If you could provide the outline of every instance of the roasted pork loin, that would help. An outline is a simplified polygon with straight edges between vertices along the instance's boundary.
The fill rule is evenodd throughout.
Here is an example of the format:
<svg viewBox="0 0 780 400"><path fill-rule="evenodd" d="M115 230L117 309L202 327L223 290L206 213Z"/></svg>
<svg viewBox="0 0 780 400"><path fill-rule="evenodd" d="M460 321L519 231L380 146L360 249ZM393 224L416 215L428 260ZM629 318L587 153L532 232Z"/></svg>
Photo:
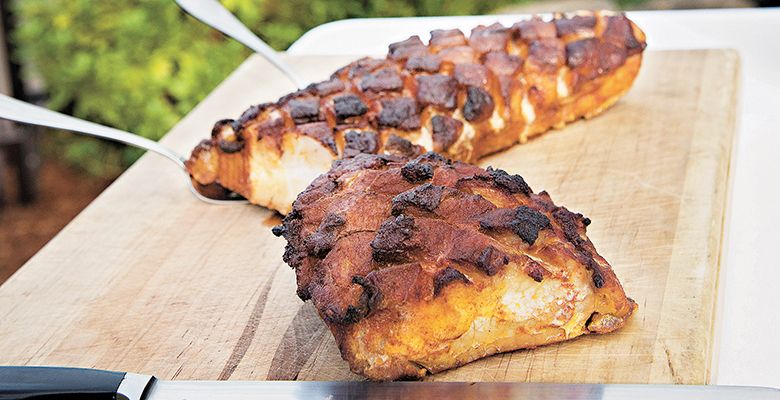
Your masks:
<svg viewBox="0 0 780 400"><path fill-rule="evenodd" d="M361 59L337 71L330 79L284 97L275 102L252 106L236 120L223 120L216 123L211 138L200 143L193 151L187 166L195 183L206 189L229 190L244 196L251 202L287 214L295 197L315 178L329 169L334 160L364 153L412 155L432 150L453 159L470 162L582 117L591 118L616 102L631 86L639 71L645 40L644 33L622 14L601 11L557 14L549 22L535 17L507 28L498 24L474 28L468 38L460 30L435 30L426 46L417 36L391 45L386 59Z"/></svg>
<svg viewBox="0 0 780 400"><path fill-rule="evenodd" d="M609 332L622 327L637 305L627 296L608 263L598 254L585 232L591 220L554 204L546 191L535 194L521 176L444 159L433 152L412 159L391 155L361 155L335 162L332 170L316 179L297 199L282 224L273 230L288 241L283 259L296 271L299 298L311 301L332 332L343 356L353 371L376 380L391 380L406 377L420 377L458 366L492 354L567 340L584 334Z"/></svg>

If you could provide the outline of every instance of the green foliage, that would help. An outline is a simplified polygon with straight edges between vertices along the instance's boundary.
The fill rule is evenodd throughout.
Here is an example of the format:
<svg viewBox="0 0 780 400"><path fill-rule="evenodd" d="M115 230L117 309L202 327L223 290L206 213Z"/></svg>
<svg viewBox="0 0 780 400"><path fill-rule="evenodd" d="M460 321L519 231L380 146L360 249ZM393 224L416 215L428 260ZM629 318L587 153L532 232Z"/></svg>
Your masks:
<svg viewBox="0 0 780 400"><path fill-rule="evenodd" d="M43 78L50 97L49 108L67 111L73 115L156 139L166 132L248 56L249 51L181 12L172 0L15 0L14 9L20 19L13 37L20 51L17 55L28 73L33 72ZM432 0L224 0L223 4L275 48L284 49L308 29L331 20L360 17L466 14L484 13L512 1ZM115 166L126 166L138 157L139 151L87 138L59 135L56 141L64 158L97 175L114 175L120 171Z"/></svg>

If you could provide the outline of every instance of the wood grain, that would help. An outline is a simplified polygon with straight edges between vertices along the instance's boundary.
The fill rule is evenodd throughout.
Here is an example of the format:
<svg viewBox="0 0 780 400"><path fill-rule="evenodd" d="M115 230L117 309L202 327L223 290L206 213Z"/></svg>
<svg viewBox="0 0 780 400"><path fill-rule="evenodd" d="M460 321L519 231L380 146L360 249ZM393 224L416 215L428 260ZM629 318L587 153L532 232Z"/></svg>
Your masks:
<svg viewBox="0 0 780 400"><path fill-rule="evenodd" d="M219 207L200 203L187 192L185 177L164 159L149 154L134 165L0 289L0 364L70 365L154 374L161 379L358 379L341 359L333 339L310 304L303 304L295 295L294 273L281 261L284 241L271 235L270 227L279 222L278 216L262 208L250 206ZM555 201L592 218L589 235L601 253L613 265L628 294L639 302L640 310L625 328L614 334L581 338L567 343L498 355L437 375L432 380L480 380L556 382L709 383L711 371L717 280L736 102L738 59L735 52L722 50L649 53L634 89L612 109L591 121L580 122L484 160L483 164L522 174L535 190L548 189ZM274 99L292 89L282 76L258 58L251 58L167 135L164 142L184 153L208 133L214 120L238 115L251 103ZM311 79L321 79L348 60L343 58L289 58Z"/></svg>

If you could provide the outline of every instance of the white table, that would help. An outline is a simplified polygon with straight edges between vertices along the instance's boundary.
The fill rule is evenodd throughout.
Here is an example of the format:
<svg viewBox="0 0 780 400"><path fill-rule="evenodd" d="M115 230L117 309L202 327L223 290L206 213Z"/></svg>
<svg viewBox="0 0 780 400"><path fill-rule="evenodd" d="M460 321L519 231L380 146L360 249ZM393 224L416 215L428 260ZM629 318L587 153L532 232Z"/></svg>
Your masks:
<svg viewBox="0 0 780 400"><path fill-rule="evenodd" d="M720 284L716 353L714 382L718 384L753 385L780 387L780 298L778 287L780 280L780 259L777 254L780 243L780 9L742 9L738 10L710 10L634 12L628 14L647 34L649 50L711 48L733 48L739 51L742 63L741 107L739 115L732 196L726 228ZM312 29L289 48L288 53L294 55L385 55L387 44L415 34L426 40L431 29L457 27L467 32L474 26L498 21L507 25L527 16L518 15L493 15L485 16L376 19L357 19L334 22Z"/></svg>

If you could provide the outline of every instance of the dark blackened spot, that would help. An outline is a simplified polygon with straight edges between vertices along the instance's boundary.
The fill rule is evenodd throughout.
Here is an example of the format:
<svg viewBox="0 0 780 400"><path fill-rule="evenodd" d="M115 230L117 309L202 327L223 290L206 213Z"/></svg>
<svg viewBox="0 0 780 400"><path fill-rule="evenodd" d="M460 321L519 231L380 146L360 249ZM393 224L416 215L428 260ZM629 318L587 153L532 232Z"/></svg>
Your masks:
<svg viewBox="0 0 780 400"><path fill-rule="evenodd" d="M437 153L432 151L428 151L418 157L413 161L417 162L426 161L437 163L443 163L448 165L452 164L452 161Z"/></svg>
<svg viewBox="0 0 780 400"><path fill-rule="evenodd" d="M399 215L383 222L376 234L370 245L372 249L372 258L377 262L388 263L403 262L407 261L409 251L416 247L410 240L413 234L415 223L413 216Z"/></svg>
<svg viewBox="0 0 780 400"><path fill-rule="evenodd" d="M318 258L324 258L331 249L336 240L339 229L345 224L345 219L342 217L334 214L330 214L323 220L317 230L306 239L306 244L309 255Z"/></svg>
<svg viewBox="0 0 780 400"><path fill-rule="evenodd" d="M601 269L595 261L595 260L591 259L589 266L592 272L592 279L596 288L602 288L604 285L604 278Z"/></svg>
<svg viewBox="0 0 780 400"><path fill-rule="evenodd" d="M487 171L498 186L507 190L511 194L522 193L528 196L532 193L532 190L520 175L509 175L506 171L499 169L493 169L492 167L488 167Z"/></svg>
<svg viewBox="0 0 780 400"><path fill-rule="evenodd" d="M405 65L405 69L414 72L428 72L433 73L439 71L441 63L440 57L433 55L424 55L422 56L416 56L410 57L407 61Z"/></svg>
<svg viewBox="0 0 780 400"><path fill-rule="evenodd" d="M465 86L472 86L483 87L487 85L488 81L488 71L486 67L482 65L473 63L469 63L465 64L458 64L455 66L454 75L459 84Z"/></svg>
<svg viewBox="0 0 780 400"><path fill-rule="evenodd" d="M373 154L377 152L378 148L378 144L377 133L370 131L349 131L345 133L345 144L343 157L346 158L353 157L359 154L364 153Z"/></svg>
<svg viewBox="0 0 780 400"><path fill-rule="evenodd" d="M556 28L554 22L546 22L537 17L535 17L529 20L518 22L511 28L516 31L519 38L525 41L538 40L538 39L555 38L556 36Z"/></svg>
<svg viewBox="0 0 780 400"><path fill-rule="evenodd" d="M255 119L260 113L269 108L276 105L273 103L264 103L252 106L248 109L244 111L240 117L232 123L233 130L237 133L241 131L247 123Z"/></svg>
<svg viewBox="0 0 780 400"><path fill-rule="evenodd" d="M446 151L456 142L460 135L463 126L462 122L451 117L440 115L436 115L431 118L432 130L432 138L434 147L434 151Z"/></svg>
<svg viewBox="0 0 780 400"><path fill-rule="evenodd" d="M583 218L581 214L576 214L563 207L558 207L552 214L553 218L558 222L562 229L565 239L573 245L578 253L579 259L592 273L592 278L596 288L601 288L604 284L603 272L599 264L595 261L591 252L588 247L587 241L581 237L578 231L578 227L577 220Z"/></svg>
<svg viewBox="0 0 780 400"><path fill-rule="evenodd" d="M272 228L272 233L274 236L279 237L283 236L286 231L286 227L285 229L284 225L277 225Z"/></svg>
<svg viewBox="0 0 780 400"><path fill-rule="evenodd" d="M401 89L403 85L403 82L400 75L394 69L388 68L384 68L377 72L367 76L360 82L361 90L378 92L385 91L393 91Z"/></svg>
<svg viewBox="0 0 780 400"><path fill-rule="evenodd" d="M365 317L365 310L353 305L349 305L343 315L336 306L329 306L324 312L324 319L329 322L342 325L352 324L356 323Z"/></svg>
<svg viewBox="0 0 780 400"><path fill-rule="evenodd" d="M493 276L504 266L509 263L509 257L504 253L492 246L487 246L482 252L478 258L476 264L477 267L489 276Z"/></svg>
<svg viewBox="0 0 780 400"><path fill-rule="evenodd" d="M378 125L383 126L393 127L407 130L412 130L420 128L420 118L417 107L417 103L414 99L406 97L399 98L381 99L382 108L378 116Z"/></svg>
<svg viewBox="0 0 780 400"><path fill-rule="evenodd" d="M330 149L333 154L337 154L338 150L336 146L332 130L326 122L315 122L311 123L299 125L296 127L305 135L316 139L328 148Z"/></svg>
<svg viewBox="0 0 780 400"><path fill-rule="evenodd" d="M441 201L444 190L443 186L434 185L427 183L396 195L392 200L392 215L400 215L408 206L413 206L426 211L431 212L437 208Z"/></svg>
<svg viewBox="0 0 780 400"><path fill-rule="evenodd" d="M384 147L384 151L390 154L405 157L412 158L424 153L425 149L421 146L413 144L409 141L394 134L392 134L387 140Z"/></svg>
<svg viewBox="0 0 780 400"><path fill-rule="evenodd" d="M364 115L368 110L368 108L358 96L351 94L347 94L334 98L334 111L338 121L342 122L350 117Z"/></svg>
<svg viewBox="0 0 780 400"><path fill-rule="evenodd" d="M524 241L530 245L533 245L537 238L540 230L551 226L548 218L543 214L526 206L521 206L516 209L516 218L511 227L514 232Z"/></svg>
<svg viewBox="0 0 780 400"><path fill-rule="evenodd" d="M578 15L571 18L563 18L555 20L556 27L558 36L561 37L565 35L592 31L596 23L596 18L592 15L582 16L584 15Z"/></svg>
<svg viewBox="0 0 780 400"><path fill-rule="evenodd" d="M466 120L472 122L478 122L489 118L495 107L494 102L490 94L485 90L480 87L471 86L467 88L467 97L463 107L463 115Z"/></svg>
<svg viewBox="0 0 780 400"><path fill-rule="evenodd" d="M435 275L434 280L434 296L438 296L442 289L446 286L452 282L459 281L465 284L471 284L471 280L458 270L450 266L449 266L444 269L440 271Z"/></svg>
<svg viewBox="0 0 780 400"><path fill-rule="evenodd" d="M300 124L310 122L315 122L320 120L320 104L318 98L308 98L304 99L296 99L290 100L287 104L290 115L296 124Z"/></svg>
<svg viewBox="0 0 780 400"><path fill-rule="evenodd" d="M453 109L456 105L457 81L451 77L444 75L437 74L433 75L416 76L416 79L418 84L417 97L418 102L423 105L432 105L449 109Z"/></svg>
<svg viewBox="0 0 780 400"><path fill-rule="evenodd" d="M411 183L416 183L430 179L433 177L433 167L429 164L415 161L411 161L403 166L401 169L401 174L405 179Z"/></svg>
<svg viewBox="0 0 780 400"><path fill-rule="evenodd" d="M356 307L361 313L363 318L370 315L372 311L377 309L382 299L382 294L378 287L369 280L360 276L353 276L352 283L359 285L363 288L363 292L360 297L358 307Z"/></svg>
<svg viewBox="0 0 780 400"><path fill-rule="evenodd" d="M408 39L403 41L390 44L389 47L388 57L393 60L406 59L410 57L423 55L427 53L427 49L418 36L413 36Z"/></svg>
<svg viewBox="0 0 780 400"><path fill-rule="evenodd" d="M586 227L590 225L592 221L591 220L590 218L586 217L584 217L582 221L583 223Z"/></svg>
<svg viewBox="0 0 780 400"><path fill-rule="evenodd" d="M556 71L558 67L562 65L566 57L566 51L561 41L554 39L542 39L531 43L529 47L528 60L543 70L551 72Z"/></svg>
<svg viewBox="0 0 780 400"><path fill-rule="evenodd" d="M244 146L244 141L242 136L236 133L232 127L234 121L230 119L224 119L215 123L211 133L212 138L216 139L219 149L225 153L231 154L242 150Z"/></svg>
<svg viewBox="0 0 780 400"><path fill-rule="evenodd" d="M339 92L344 89L344 85L342 81L337 78L332 78L331 80L325 81L319 83L313 84L317 94L324 96Z"/></svg>
<svg viewBox="0 0 780 400"><path fill-rule="evenodd" d="M533 245L538 237L538 234L540 230L551 226L548 218L543 214L526 206L520 206L514 209L498 209L485 214L480 220L480 228L484 230L510 230L519 236L523 241L529 245Z"/></svg>

